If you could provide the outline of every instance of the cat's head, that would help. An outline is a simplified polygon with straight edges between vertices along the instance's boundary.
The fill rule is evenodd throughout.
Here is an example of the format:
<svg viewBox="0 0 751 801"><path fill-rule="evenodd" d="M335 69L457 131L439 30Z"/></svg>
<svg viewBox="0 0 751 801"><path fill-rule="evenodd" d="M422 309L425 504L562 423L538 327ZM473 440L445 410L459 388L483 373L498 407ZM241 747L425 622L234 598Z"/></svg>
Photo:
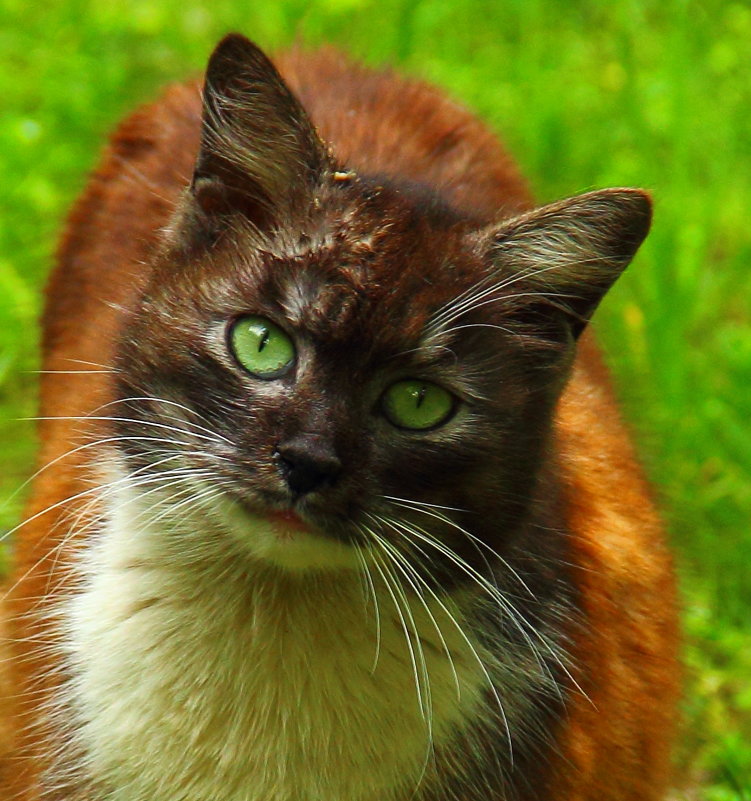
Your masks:
<svg viewBox="0 0 751 801"><path fill-rule="evenodd" d="M374 547L421 550L440 557L442 546L464 551L471 535L499 548L526 516L550 437L555 405L569 373L577 339L602 297L633 256L649 228L650 204L643 192L623 188L593 192L489 225L453 208L432 189L390 177L356 174L321 142L310 119L267 58L243 37L229 36L214 51L206 75L201 145L192 182L167 233L150 284L124 328L117 364L122 459L134 487L170 498L161 514L173 523L189 512L227 530L248 556L292 568L356 567L361 554Z"/></svg>

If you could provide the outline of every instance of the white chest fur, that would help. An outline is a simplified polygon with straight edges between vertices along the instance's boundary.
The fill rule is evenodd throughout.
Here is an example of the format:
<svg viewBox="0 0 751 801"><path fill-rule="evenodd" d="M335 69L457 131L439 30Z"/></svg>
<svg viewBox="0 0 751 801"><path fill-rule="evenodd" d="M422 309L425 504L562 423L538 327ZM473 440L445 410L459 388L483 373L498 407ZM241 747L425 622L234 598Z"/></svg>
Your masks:
<svg viewBox="0 0 751 801"><path fill-rule="evenodd" d="M86 583L66 611L71 643L68 657L75 677L70 685L78 735L88 756L90 774L108 788L112 801L379 801L410 797L419 781L430 779L430 739L439 744L477 708L484 683L483 672L468 640L447 617L447 609L431 598L429 612L418 600L398 607L382 580L374 580L379 615L357 572L349 570L293 574L275 568L253 567L235 555L175 557L175 533L127 526L127 509L114 516L109 529L86 556ZM406 639L402 618L420 634ZM184 554L190 553L194 532L186 536ZM415 674L421 687L419 704Z"/></svg>

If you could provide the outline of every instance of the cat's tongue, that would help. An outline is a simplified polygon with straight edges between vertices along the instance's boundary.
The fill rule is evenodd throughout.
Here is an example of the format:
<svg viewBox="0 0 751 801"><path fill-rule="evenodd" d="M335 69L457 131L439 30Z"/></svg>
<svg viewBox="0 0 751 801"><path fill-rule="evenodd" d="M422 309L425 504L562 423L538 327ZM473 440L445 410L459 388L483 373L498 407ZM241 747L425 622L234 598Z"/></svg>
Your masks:
<svg viewBox="0 0 751 801"><path fill-rule="evenodd" d="M292 510L277 510L269 513L268 517L271 522L284 533L296 531L310 531L309 526Z"/></svg>

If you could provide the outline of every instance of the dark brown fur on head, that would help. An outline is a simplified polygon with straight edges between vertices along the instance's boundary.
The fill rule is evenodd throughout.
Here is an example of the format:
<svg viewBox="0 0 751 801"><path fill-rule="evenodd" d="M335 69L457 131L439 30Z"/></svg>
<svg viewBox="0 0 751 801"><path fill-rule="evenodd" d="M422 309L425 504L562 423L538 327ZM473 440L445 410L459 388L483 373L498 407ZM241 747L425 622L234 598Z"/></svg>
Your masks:
<svg viewBox="0 0 751 801"><path fill-rule="evenodd" d="M294 506L331 535L355 539L366 514L391 509L387 496L460 508L456 521L499 549L527 520L548 437L552 411L570 365L575 340L601 298L635 252L649 225L649 201L635 189L595 192L489 226L452 207L429 187L391 177L354 175L326 151L308 117L267 58L244 38L230 35L214 52L206 75L202 143L193 182L172 225L147 292L126 333L120 357L121 397L159 396L195 408L233 447L192 457L227 478L228 493L256 512ZM299 356L292 371L272 383L247 374L227 348L227 327L244 314L260 314L281 326L294 339ZM386 419L379 404L386 387L407 376L435 382L456 396L456 414L444 425L426 432L400 430ZM335 482L301 498L290 492L275 460L280 444L303 437L341 463ZM160 410L148 401L131 401L129 416L158 422ZM149 461L136 445L131 458Z"/></svg>

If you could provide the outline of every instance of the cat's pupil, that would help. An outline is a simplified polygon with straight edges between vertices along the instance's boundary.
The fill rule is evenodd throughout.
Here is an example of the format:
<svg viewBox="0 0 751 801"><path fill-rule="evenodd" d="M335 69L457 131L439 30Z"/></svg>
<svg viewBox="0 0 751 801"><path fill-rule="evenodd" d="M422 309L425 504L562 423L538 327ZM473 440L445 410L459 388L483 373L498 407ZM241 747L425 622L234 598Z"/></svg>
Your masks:
<svg viewBox="0 0 751 801"><path fill-rule="evenodd" d="M420 408L425 398L426 392L426 388L423 384L420 388L417 393L416 402L416 408Z"/></svg>
<svg viewBox="0 0 751 801"><path fill-rule="evenodd" d="M269 329L265 328L259 342L258 349L259 353L264 350L268 342L270 335Z"/></svg>

